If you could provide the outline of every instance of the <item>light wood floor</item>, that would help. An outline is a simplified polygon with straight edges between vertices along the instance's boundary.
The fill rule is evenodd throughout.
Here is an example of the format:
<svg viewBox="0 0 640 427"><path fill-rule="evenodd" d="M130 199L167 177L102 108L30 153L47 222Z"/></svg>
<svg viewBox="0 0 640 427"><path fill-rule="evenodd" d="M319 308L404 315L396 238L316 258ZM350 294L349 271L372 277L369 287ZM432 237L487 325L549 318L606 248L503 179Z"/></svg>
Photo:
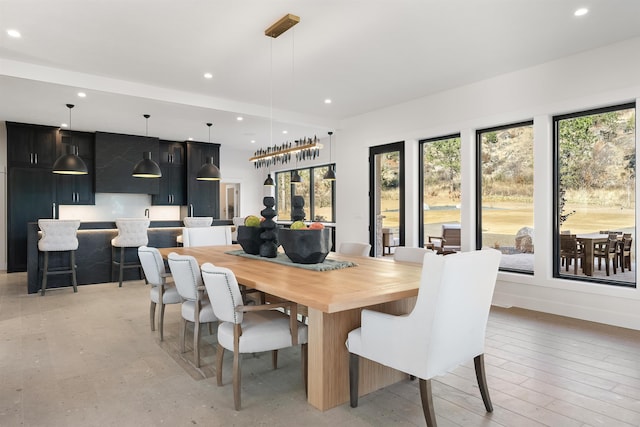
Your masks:
<svg viewBox="0 0 640 427"><path fill-rule="evenodd" d="M270 354L259 354L243 358L242 411L234 412L230 374L230 356L225 359L225 385L217 388L213 374L215 337L204 334L203 368L197 371L190 363L192 353L179 354L179 308L171 305L167 308L165 342L159 343L157 334L148 329L148 288L141 281L127 282L119 289L116 284L80 286L77 295L69 289L50 291L45 297L25 294L25 275L0 273L0 426L238 426L253 425L286 426L403 426L424 425L417 382L405 381L362 397L356 410L346 404L322 413L307 405L299 370L299 350L281 351L278 370L271 370ZM440 426L640 426L640 332L517 309L492 308L486 339L487 376L495 412L487 415L479 395L471 362L433 382L434 403Z"/></svg>

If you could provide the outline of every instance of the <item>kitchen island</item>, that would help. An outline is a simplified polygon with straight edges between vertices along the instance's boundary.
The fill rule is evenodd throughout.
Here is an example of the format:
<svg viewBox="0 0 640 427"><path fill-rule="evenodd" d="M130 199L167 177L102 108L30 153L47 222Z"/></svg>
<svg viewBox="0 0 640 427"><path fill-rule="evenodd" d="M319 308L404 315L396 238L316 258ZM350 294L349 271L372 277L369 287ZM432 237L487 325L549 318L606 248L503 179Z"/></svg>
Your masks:
<svg viewBox="0 0 640 427"><path fill-rule="evenodd" d="M118 233L115 222L103 221L90 222L82 222L77 234L79 246L76 252L77 278L78 285L83 285L112 282L111 241ZM28 293L37 293L40 289L41 282L39 268L42 263L42 253L38 251L39 229L37 222L29 222L27 226L27 287ZM179 220L171 221L152 221L148 230L149 246L160 248L176 246L177 237L182 234L183 222ZM71 275L58 275L48 278L47 289L71 286ZM50 268L68 266L69 253L51 252L49 260ZM124 280L140 279L138 269L127 269L124 274ZM214 220L212 226L227 226L232 225L232 220ZM127 261L133 261L138 254L133 250L127 250Z"/></svg>

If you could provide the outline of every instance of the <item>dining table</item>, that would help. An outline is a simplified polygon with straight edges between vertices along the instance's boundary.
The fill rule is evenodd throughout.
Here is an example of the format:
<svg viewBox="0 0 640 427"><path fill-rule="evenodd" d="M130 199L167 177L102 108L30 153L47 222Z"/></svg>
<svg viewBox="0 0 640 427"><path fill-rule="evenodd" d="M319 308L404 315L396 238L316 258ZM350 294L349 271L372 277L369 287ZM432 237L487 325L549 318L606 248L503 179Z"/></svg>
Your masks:
<svg viewBox="0 0 640 427"><path fill-rule="evenodd" d="M595 245L606 243L609 237L609 234L593 233L576 235L576 240L581 243L584 252L583 269L583 273L588 276L593 276L594 266L594 251Z"/></svg>
<svg viewBox="0 0 640 427"><path fill-rule="evenodd" d="M159 250L165 259L171 252L193 256L200 265L207 262L231 269L240 284L276 297L298 303L301 308L299 312L307 312L308 332L308 403L322 411L349 402L349 354L345 344L348 332L360 326L360 312L365 308L398 315L409 313L413 308L418 292L422 269L420 265L379 258L348 256L331 252L326 260L351 261L352 266L325 271L304 268L300 265L278 263L258 257L237 256L239 245L222 246L165 248ZM360 364L360 380L359 391L362 395L407 378L405 374L363 358Z"/></svg>

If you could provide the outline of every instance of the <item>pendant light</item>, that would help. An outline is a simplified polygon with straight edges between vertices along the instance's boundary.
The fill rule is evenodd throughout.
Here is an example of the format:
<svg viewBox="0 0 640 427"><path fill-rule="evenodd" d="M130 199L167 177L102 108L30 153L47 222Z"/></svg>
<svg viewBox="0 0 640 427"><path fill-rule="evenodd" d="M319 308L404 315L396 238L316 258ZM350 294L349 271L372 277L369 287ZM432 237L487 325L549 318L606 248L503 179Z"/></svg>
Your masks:
<svg viewBox="0 0 640 427"><path fill-rule="evenodd" d="M132 176L142 178L160 178L162 175L160 168L157 163L152 160L152 152L143 152L143 160L142 160L136 164L132 172ZM148 120L150 116L149 114L144 114L143 116L146 120L146 131L145 136L149 137L148 136Z"/></svg>
<svg viewBox="0 0 640 427"><path fill-rule="evenodd" d="M323 177L324 180L331 181L335 181L336 179L335 172L333 168L333 165L329 164L327 171ZM328 134L330 139L329 144L330 159L330 163L331 163L332 159L331 150L331 137L333 133L333 132L329 131Z"/></svg>
<svg viewBox="0 0 640 427"><path fill-rule="evenodd" d="M274 180L272 178L270 173L269 172L267 178L264 182L263 185L268 186L275 186Z"/></svg>
<svg viewBox="0 0 640 427"><path fill-rule="evenodd" d="M71 136L63 136L62 138L63 146L65 146L67 152L58 158L53 165L53 173L59 174L76 175L81 175L88 174L88 170L86 165L82 159L78 155L78 147L72 144L72 140ZM71 109L75 106L72 104L65 104L69 110L69 121L68 128L70 131L71 125Z"/></svg>
<svg viewBox="0 0 640 427"><path fill-rule="evenodd" d="M214 163L214 157L212 156L207 158L206 163L202 165L197 174L197 180L212 181L219 181L221 178L221 173L218 167ZM213 123L205 123L209 128L209 144L210 142L210 130Z"/></svg>

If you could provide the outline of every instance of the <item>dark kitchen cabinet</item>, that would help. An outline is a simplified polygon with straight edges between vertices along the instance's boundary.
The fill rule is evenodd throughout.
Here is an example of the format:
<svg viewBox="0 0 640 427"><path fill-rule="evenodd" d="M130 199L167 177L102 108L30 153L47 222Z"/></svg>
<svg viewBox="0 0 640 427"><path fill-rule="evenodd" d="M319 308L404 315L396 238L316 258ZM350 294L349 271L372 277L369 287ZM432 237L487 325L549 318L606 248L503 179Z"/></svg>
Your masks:
<svg viewBox="0 0 640 427"><path fill-rule="evenodd" d="M55 175L56 185L56 200L59 205L95 205L95 193L94 189L95 175L94 157L95 157L95 133L69 131L61 131L57 147L57 157L67 153L67 149L70 144L78 147L78 154L86 164L89 173L85 175Z"/></svg>
<svg viewBox="0 0 640 427"><path fill-rule="evenodd" d="M185 155L185 143L178 142L159 140L159 165L162 172L162 176L159 183L159 193L152 196L152 205L166 205L181 206L186 204L186 173L184 161Z"/></svg>
<svg viewBox="0 0 640 427"><path fill-rule="evenodd" d="M7 234L8 238L7 247L7 273L26 271L27 265L27 223L36 221L41 218L54 218L57 213L55 205L55 182L50 169L31 167L11 167L8 172L7 217Z"/></svg>
<svg viewBox="0 0 640 427"><path fill-rule="evenodd" d="M56 146L57 128L46 126L8 122L6 124L8 145L7 146L7 154L8 166L48 168L50 169L55 161L56 157Z"/></svg>
<svg viewBox="0 0 640 427"><path fill-rule="evenodd" d="M214 163L219 167L220 161L219 150L220 144L193 142L186 142L187 162L187 197L185 210L182 212L184 216L210 216L214 218L220 218L219 195L220 181L200 181L196 180L198 171L210 156L214 158Z"/></svg>

